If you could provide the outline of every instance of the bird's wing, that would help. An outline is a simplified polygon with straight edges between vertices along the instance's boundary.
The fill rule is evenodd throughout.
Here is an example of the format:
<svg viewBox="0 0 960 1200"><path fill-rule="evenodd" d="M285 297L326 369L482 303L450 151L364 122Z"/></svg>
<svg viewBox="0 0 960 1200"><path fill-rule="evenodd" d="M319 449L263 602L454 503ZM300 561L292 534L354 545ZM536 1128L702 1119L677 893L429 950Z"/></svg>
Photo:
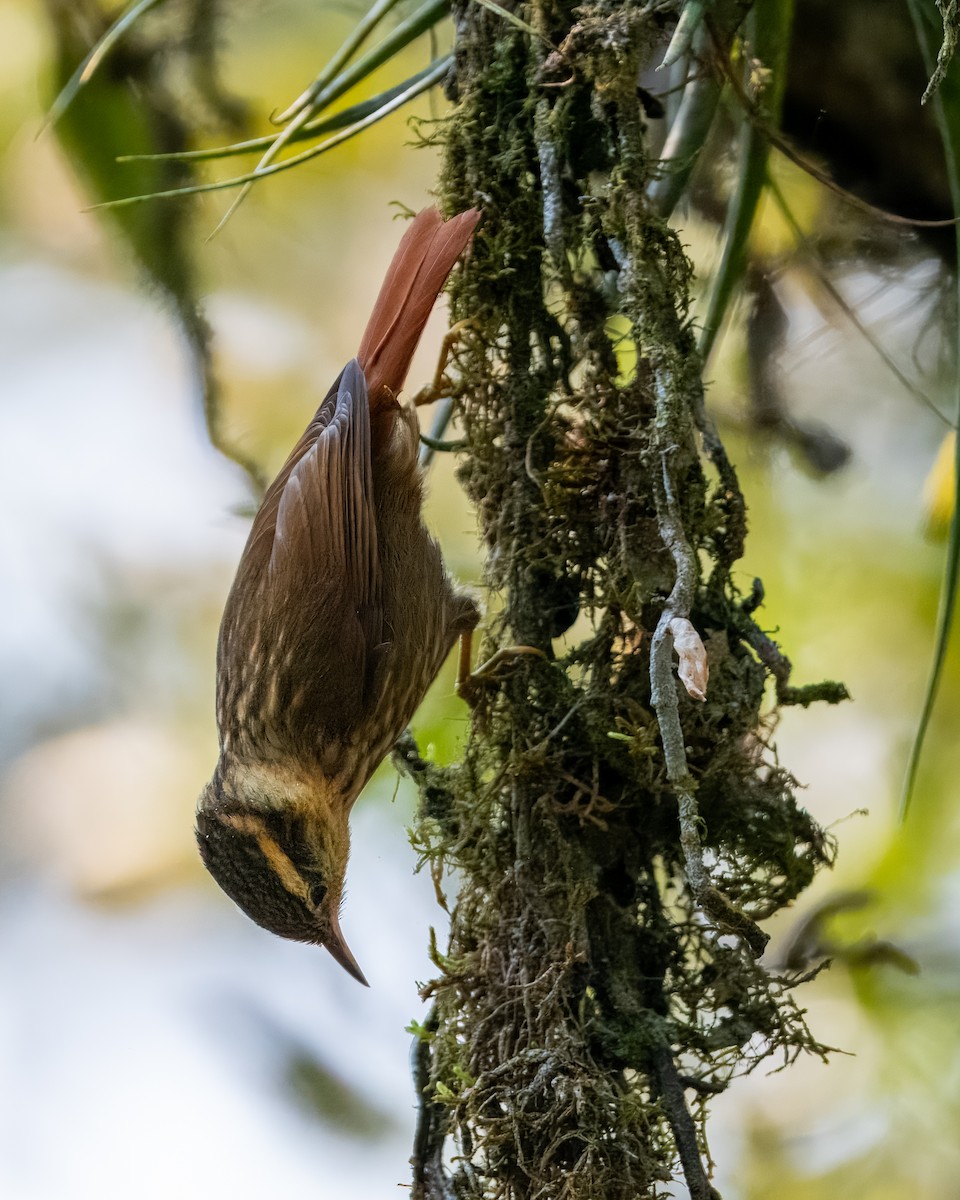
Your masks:
<svg viewBox="0 0 960 1200"><path fill-rule="evenodd" d="M340 584L359 607L367 603L374 593L377 570L377 541L371 459L369 413L365 377L355 359L341 373L331 418L292 467L279 494L268 569L269 577L306 579L308 585L320 577L329 585Z"/></svg>
<svg viewBox="0 0 960 1200"><path fill-rule="evenodd" d="M297 744L278 748L309 752L313 743L349 738L373 680L382 639L377 537L366 382L355 359L346 367L271 486L256 518L222 619L220 652L221 678L220 719L239 735ZM256 722L265 713L262 730Z"/></svg>

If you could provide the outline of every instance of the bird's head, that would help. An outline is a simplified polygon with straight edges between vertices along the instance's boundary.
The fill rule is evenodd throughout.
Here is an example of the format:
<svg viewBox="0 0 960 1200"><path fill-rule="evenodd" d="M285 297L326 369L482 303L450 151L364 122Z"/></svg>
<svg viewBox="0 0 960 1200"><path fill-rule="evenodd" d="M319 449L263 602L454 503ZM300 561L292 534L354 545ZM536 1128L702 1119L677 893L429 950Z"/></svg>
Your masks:
<svg viewBox="0 0 960 1200"><path fill-rule="evenodd" d="M226 788L217 776L203 789L198 806L196 835L203 862L223 891L258 925L284 938L325 946L338 963L366 987L367 982L344 939L338 922L348 853L347 819L337 820L333 809L301 788L285 792L257 772Z"/></svg>

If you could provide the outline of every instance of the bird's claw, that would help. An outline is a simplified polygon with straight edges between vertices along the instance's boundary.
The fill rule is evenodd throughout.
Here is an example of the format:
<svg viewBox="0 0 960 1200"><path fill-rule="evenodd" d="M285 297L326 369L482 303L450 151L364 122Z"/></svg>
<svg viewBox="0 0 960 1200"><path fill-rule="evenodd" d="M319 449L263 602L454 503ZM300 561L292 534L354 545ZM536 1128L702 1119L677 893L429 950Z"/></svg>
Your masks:
<svg viewBox="0 0 960 1200"><path fill-rule="evenodd" d="M414 395L412 402L415 407L432 403L446 396L450 396L455 389L455 385L446 372L455 347L467 330L477 329L477 322L472 318L467 318L456 323L448 330L441 344L441 350L433 380Z"/></svg>
<svg viewBox="0 0 960 1200"><path fill-rule="evenodd" d="M548 657L540 648L524 645L514 645L501 648L490 658L470 671L471 641L469 636L462 636L460 646L460 659L456 687L456 694L471 707L475 707L485 687L502 680L506 674L506 668L522 656L531 655L544 659Z"/></svg>

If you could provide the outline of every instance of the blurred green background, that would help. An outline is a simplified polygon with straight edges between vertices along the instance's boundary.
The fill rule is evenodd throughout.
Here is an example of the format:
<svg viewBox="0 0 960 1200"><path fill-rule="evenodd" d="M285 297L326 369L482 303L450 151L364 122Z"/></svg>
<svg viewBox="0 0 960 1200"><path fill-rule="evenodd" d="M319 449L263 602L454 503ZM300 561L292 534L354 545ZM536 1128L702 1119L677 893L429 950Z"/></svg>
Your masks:
<svg viewBox="0 0 960 1200"><path fill-rule="evenodd" d="M271 938L244 919L203 875L192 842L192 806L214 762L213 661L218 616L247 530L252 497L242 472L208 447L187 348L166 304L145 286L109 223L83 210L91 200L50 132L36 137L52 94L53 44L43 11L26 0L0 0L0 482L0 1170L0 1194L13 1200L195 1196L374 1197L406 1183L414 1110L405 1024L424 1017L416 982L430 977L426 931L443 919L406 839L413 797L385 766L356 808L344 930L373 987L361 990L320 951ZM781 760L806 787L805 802L839 840L839 860L792 912L772 924L774 965L805 917L841 899L819 934L837 951L836 963L797 993L817 1037L839 1053L737 1081L716 1103L711 1143L726 1200L960 1196L960 834L956 803L960 758L960 659L953 649L909 825L896 825L899 786L928 668L943 549L925 538L924 484L945 428L906 392L850 323L826 309L803 271L782 267L777 284L791 318L781 368L792 411L830 426L853 450L849 466L825 480L743 427L743 335L730 330L711 372L711 404L738 465L751 513L742 587L760 575L768 593L763 619L793 659L796 683L843 678L853 702L785 713L776 736ZM275 469L357 342L399 232L390 203L422 207L438 166L434 150L413 149L408 110L331 155L259 186L222 233L204 243L228 203L225 193L201 198L190 242L213 342L229 437L249 455ZM224 86L248 100L255 127L296 96L351 26L358 9L280 0L232 6L224 28ZM950 405L950 372L942 367L937 265L917 246L895 264L847 260L831 277L887 352L944 409ZM428 513L454 572L471 581L480 573L473 519L455 483L449 454L431 467ZM466 724L448 665L414 723L421 746L452 756ZM680 217L685 240L706 273L716 257L714 230L694 217ZM444 323L438 313L410 374L415 387L432 375ZM425 38L397 70L412 75L432 57ZM444 111L438 96L413 110L425 118Z"/></svg>

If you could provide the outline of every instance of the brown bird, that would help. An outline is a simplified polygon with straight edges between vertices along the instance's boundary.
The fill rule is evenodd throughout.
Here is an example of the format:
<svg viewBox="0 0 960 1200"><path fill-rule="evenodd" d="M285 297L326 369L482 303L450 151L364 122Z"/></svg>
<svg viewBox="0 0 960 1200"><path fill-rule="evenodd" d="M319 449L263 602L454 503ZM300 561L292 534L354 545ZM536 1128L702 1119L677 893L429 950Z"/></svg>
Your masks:
<svg viewBox="0 0 960 1200"><path fill-rule="evenodd" d="M434 208L419 213L398 245L355 359L346 365L270 488L254 521L223 615L217 652L217 717L220 740L220 760L198 803L197 834L202 859L220 886L256 923L283 937L324 946L353 977L367 983L340 931L339 918L349 847L348 817L355 799L409 721L458 636L475 628L479 613L473 600L455 587L445 571L439 547L423 525L417 413L396 402L421 333L450 270L470 240L480 214L472 209L445 222Z"/></svg>

